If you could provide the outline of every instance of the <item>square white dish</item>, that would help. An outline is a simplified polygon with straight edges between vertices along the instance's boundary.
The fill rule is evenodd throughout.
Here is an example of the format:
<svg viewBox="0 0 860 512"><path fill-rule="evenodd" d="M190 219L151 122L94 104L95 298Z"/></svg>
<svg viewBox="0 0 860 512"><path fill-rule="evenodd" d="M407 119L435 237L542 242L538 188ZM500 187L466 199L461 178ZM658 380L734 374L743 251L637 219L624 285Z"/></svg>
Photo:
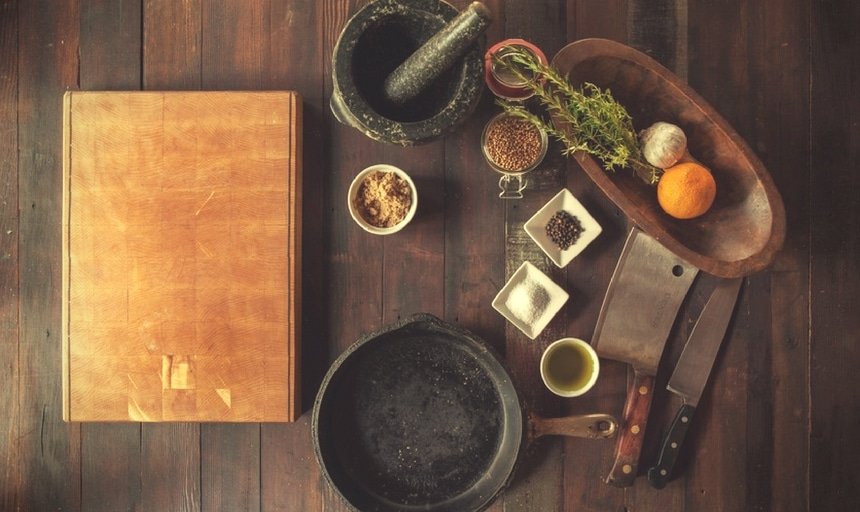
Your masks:
<svg viewBox="0 0 860 512"><path fill-rule="evenodd" d="M586 248L602 231L601 227L570 191L565 188L552 198L525 223L524 228L527 233L552 261L556 266L563 268ZM552 241L546 233L546 225L557 211L565 211L579 220L582 226L583 230L576 242L565 250L561 249L556 243Z"/></svg>
<svg viewBox="0 0 860 512"><path fill-rule="evenodd" d="M530 262L526 261L514 273L493 300L492 306L509 321L531 339L535 339L543 330L568 300L569 294Z"/></svg>

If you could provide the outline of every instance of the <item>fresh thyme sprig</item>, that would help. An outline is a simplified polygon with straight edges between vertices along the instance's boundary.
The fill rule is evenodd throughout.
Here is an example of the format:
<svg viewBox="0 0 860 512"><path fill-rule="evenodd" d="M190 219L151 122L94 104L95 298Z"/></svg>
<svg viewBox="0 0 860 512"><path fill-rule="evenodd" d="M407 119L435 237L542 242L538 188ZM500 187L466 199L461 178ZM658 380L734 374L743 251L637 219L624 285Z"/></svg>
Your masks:
<svg viewBox="0 0 860 512"><path fill-rule="evenodd" d="M497 65L504 67L525 84L556 121L555 125L530 112L521 105L506 101L498 101L504 110L510 114L531 122L562 142L565 146L564 154L568 155L578 151L583 151L597 158L609 172L618 168L629 167L642 179L651 185L657 182L662 171L648 163L643 156L631 117L624 107L615 100L608 89L604 90L589 82L576 89L554 67L541 63L531 52L513 45L502 60L495 57Z"/></svg>

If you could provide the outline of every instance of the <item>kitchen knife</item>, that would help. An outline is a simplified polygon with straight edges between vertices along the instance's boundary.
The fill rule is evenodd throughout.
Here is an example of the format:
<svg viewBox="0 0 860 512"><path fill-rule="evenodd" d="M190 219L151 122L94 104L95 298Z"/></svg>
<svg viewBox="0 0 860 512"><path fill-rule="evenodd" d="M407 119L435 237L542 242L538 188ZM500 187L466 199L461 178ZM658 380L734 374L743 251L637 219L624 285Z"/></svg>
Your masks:
<svg viewBox="0 0 860 512"><path fill-rule="evenodd" d="M630 231L607 291L598 319L592 343L600 357L626 362L634 367L634 378L628 385L622 424L617 441L613 466L606 480L609 484L620 487L632 486L637 474L638 462L654 389L654 379L664 346L680 306L699 269L681 260L656 240L634 226Z"/></svg>
<svg viewBox="0 0 860 512"><path fill-rule="evenodd" d="M684 401L674 418L661 448L657 464L648 470L648 481L655 488L663 488L672 476L672 471L700 398L705 387L734 309L743 278L720 281L705 306L683 350L667 386L668 390L681 397Z"/></svg>

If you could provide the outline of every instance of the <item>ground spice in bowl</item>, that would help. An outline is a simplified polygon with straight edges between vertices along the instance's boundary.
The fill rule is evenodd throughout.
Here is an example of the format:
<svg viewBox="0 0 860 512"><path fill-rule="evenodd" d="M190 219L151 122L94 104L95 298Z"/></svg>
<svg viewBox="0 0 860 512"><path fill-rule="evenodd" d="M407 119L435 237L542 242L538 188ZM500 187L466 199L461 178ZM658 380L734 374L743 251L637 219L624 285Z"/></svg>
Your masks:
<svg viewBox="0 0 860 512"><path fill-rule="evenodd" d="M543 158L546 152L547 142L545 134L529 121L504 114L500 114L490 121L484 133L482 147L488 162L502 172L523 172L534 168Z"/></svg>
<svg viewBox="0 0 860 512"><path fill-rule="evenodd" d="M354 200L354 206L364 220L374 226L381 228L393 227L400 223L406 216L412 204L412 193L408 182L393 172L376 171L368 175L360 185Z"/></svg>

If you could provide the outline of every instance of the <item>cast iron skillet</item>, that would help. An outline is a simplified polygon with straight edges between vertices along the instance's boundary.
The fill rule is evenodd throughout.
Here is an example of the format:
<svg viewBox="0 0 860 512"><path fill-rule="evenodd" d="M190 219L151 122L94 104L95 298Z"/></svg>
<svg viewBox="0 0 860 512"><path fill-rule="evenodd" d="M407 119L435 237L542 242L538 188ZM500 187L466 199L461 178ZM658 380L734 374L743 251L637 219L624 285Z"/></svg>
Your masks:
<svg viewBox="0 0 860 512"><path fill-rule="evenodd" d="M508 484L523 446L531 438L546 434L563 434L594 438L612 437L618 425L613 417L601 414L552 419L524 416L518 395L505 369L483 341L466 331L422 313L359 340L338 358L324 379L314 405L312 431L315 453L326 479L345 501L360 511L420 510L425 511L476 511L485 509Z"/></svg>

